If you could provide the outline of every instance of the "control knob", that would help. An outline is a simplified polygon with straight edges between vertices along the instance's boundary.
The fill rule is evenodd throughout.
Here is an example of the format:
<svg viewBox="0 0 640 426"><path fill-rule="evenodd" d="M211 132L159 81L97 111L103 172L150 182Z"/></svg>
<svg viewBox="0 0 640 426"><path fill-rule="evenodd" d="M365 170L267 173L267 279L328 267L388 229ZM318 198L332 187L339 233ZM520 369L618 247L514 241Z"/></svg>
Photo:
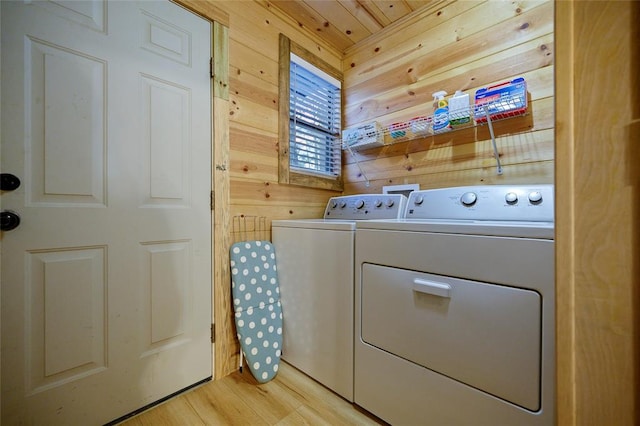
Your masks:
<svg viewBox="0 0 640 426"><path fill-rule="evenodd" d="M376 199L374 203L374 205L376 208L380 208L382 205L382 201L380 199Z"/></svg>
<svg viewBox="0 0 640 426"><path fill-rule="evenodd" d="M356 209L361 209L363 208L365 204L364 200L360 199L361 200L357 200L355 204Z"/></svg>
<svg viewBox="0 0 640 426"><path fill-rule="evenodd" d="M542 193L539 191L534 191L530 192L528 197L530 202L534 204L538 204L538 203L542 202Z"/></svg>
<svg viewBox="0 0 640 426"><path fill-rule="evenodd" d="M335 209L338 205L337 201L336 200L332 200L330 203L330 207L331 209Z"/></svg>
<svg viewBox="0 0 640 426"><path fill-rule="evenodd" d="M476 203L477 199L477 195L475 193L471 192L466 192L461 196L460 200L463 205L468 207L472 206Z"/></svg>
<svg viewBox="0 0 640 426"><path fill-rule="evenodd" d="M518 197L516 193L514 192L510 192L505 195L505 201L509 204L513 204L517 203L518 199Z"/></svg>
<svg viewBox="0 0 640 426"><path fill-rule="evenodd" d="M421 195L419 195L414 198L414 204L417 205L421 205L424 201L424 197Z"/></svg>
<svg viewBox="0 0 640 426"><path fill-rule="evenodd" d="M347 204L346 203L345 201L340 201L339 206L341 209L345 208Z"/></svg>
<svg viewBox="0 0 640 426"><path fill-rule="evenodd" d="M386 206L389 208L393 207L393 206L395 203L393 199L388 199L386 202Z"/></svg>

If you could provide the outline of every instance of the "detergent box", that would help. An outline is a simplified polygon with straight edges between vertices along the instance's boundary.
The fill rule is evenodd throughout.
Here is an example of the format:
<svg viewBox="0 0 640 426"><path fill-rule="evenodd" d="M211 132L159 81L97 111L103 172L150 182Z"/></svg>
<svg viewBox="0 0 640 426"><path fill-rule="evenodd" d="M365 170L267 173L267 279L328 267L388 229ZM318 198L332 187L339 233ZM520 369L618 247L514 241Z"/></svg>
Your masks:
<svg viewBox="0 0 640 426"><path fill-rule="evenodd" d="M383 131L379 123L375 122L367 123L357 127L346 129L342 131L342 139L344 148L348 147L356 150L377 147L384 145L384 136Z"/></svg>
<svg viewBox="0 0 640 426"><path fill-rule="evenodd" d="M492 120L496 120L525 114L528 106L526 81L521 77L515 79L477 90L475 96L474 115L476 123L483 123L487 121L485 106Z"/></svg>

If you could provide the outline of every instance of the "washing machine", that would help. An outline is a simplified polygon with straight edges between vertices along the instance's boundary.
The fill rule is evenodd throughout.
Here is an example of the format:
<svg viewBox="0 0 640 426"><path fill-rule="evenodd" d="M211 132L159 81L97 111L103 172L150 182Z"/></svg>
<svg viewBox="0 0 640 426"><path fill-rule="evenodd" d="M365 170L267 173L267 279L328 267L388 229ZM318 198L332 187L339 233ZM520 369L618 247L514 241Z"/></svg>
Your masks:
<svg viewBox="0 0 640 426"><path fill-rule="evenodd" d="M282 359L349 401L353 401L354 274L355 235L356 223L362 221L399 218L405 213L406 197L400 194L365 194L336 197L329 199L322 219L282 220L272 220L272 239L276 252L277 267L283 315L283 338Z"/></svg>
<svg viewBox="0 0 640 426"><path fill-rule="evenodd" d="M362 222L356 231L355 312L355 345L354 402L391 424L484 425L550 425L555 423L555 353L554 194L552 185L492 185L448 188L412 192L409 198L404 220Z"/></svg>

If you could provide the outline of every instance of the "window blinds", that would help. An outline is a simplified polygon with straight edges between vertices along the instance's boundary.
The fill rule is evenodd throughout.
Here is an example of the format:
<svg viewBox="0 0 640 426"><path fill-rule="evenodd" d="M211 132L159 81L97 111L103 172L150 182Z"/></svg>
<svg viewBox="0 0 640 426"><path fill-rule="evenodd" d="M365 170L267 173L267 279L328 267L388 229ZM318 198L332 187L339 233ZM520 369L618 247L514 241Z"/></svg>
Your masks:
<svg viewBox="0 0 640 426"><path fill-rule="evenodd" d="M341 151L340 138L341 116L341 88L310 71L296 62L291 61L290 66L290 167L303 172L309 172L334 177L339 176L341 171Z"/></svg>

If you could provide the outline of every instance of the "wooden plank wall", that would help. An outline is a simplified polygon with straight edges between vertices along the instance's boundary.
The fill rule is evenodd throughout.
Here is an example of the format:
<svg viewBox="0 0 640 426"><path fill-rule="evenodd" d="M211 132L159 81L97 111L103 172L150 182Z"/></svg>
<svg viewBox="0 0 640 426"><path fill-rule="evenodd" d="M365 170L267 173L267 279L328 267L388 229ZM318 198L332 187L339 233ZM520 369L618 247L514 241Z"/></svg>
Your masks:
<svg viewBox="0 0 640 426"><path fill-rule="evenodd" d="M377 120L383 126L432 113L432 93L442 89L452 94L457 90L464 90L473 99L476 89L521 76L525 78L528 84L530 115L496 123L497 144L505 173L497 175L491 142L486 126L449 132L444 134L357 152L352 156L345 152L345 193L380 192L383 185L418 183L422 189L445 186L531 182L553 183L554 147L553 1L492 2L488 1L456 1L444 0L427 7L347 50L343 59L345 104L345 128ZM355 163L356 158L370 183L368 188L359 167Z"/></svg>
<svg viewBox="0 0 640 426"><path fill-rule="evenodd" d="M337 68L341 67L341 54L303 31L296 22L272 9L269 3L261 1L247 2L222 2L216 3L230 15L230 125L231 216L248 215L265 216L270 220L274 218L306 218L321 215L326 202L333 192L278 184L278 46L279 32L283 34Z"/></svg>

